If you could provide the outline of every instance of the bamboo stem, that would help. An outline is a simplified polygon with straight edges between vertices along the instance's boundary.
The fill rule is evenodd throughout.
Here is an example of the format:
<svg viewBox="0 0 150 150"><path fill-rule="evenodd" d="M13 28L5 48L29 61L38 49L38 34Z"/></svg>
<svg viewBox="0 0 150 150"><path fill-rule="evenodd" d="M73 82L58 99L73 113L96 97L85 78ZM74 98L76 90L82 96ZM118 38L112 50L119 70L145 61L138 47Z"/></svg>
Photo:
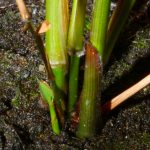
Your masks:
<svg viewBox="0 0 150 150"><path fill-rule="evenodd" d="M46 44L46 48L45 53L46 53L54 75L56 85L58 88L59 89L66 93L66 86L67 88L66 81L66 75L68 71L67 64L68 66L67 58L66 43L68 24L68 0L46 0L46 20L51 23L51 29L46 32L46 40L45 38Z"/></svg>
<svg viewBox="0 0 150 150"><path fill-rule="evenodd" d="M109 14L110 6L110 0L95 0L94 3L93 10L93 14L91 30L90 35L90 41L95 48L96 48L98 52L102 59L104 52L105 54L106 37L108 25Z"/></svg>
<svg viewBox="0 0 150 150"><path fill-rule="evenodd" d="M102 106L102 111L104 112L108 112L112 110L122 103L127 99L132 96L139 91L149 84L150 84L150 74L148 75L137 83L128 89L126 90L125 91L114 98L112 99Z"/></svg>
<svg viewBox="0 0 150 150"><path fill-rule="evenodd" d="M72 10L70 20L69 30L68 35L68 49L70 54L71 52L70 60L70 64L69 81L69 91L68 98L69 96L68 105L68 116L70 117L72 111L74 110L76 103L78 95L78 76L79 72L80 58L76 53L82 51L83 47L83 40L84 38L83 33L84 35L85 18L86 6L87 0L73 0Z"/></svg>
<svg viewBox="0 0 150 150"><path fill-rule="evenodd" d="M101 113L98 108L100 104L100 95L101 77L101 66L99 56L95 48L94 48L89 44L87 44L86 49L86 53L85 70L84 77L83 88L80 97L80 103L79 122L78 129L76 133L77 136L81 138L88 138L94 136L99 129L101 122Z"/></svg>
<svg viewBox="0 0 150 150"><path fill-rule="evenodd" d="M70 21L68 36L68 48L71 52L76 51L81 51L83 46L83 42L84 38L83 37L85 22L85 18L86 6L87 0L73 0L73 6L71 14Z"/></svg>
<svg viewBox="0 0 150 150"><path fill-rule="evenodd" d="M71 56L70 67L69 86L69 94L68 109L68 114L70 118L71 113L75 108L76 103L78 96L78 80L79 76L78 78L79 70L80 58L78 56L75 55Z"/></svg>

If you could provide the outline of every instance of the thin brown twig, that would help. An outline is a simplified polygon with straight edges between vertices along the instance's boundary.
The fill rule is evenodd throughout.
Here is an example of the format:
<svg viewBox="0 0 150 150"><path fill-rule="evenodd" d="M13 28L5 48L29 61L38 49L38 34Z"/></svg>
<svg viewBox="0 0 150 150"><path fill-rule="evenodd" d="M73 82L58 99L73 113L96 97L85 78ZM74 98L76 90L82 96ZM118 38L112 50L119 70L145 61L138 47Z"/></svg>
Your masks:
<svg viewBox="0 0 150 150"><path fill-rule="evenodd" d="M147 86L149 83L150 85L150 74L148 74L148 75L138 82L139 83L134 84L134 85L123 92L109 101L105 103L102 107L102 112L108 112L112 110L122 103L130 97L132 96L140 90Z"/></svg>
<svg viewBox="0 0 150 150"><path fill-rule="evenodd" d="M37 46L40 52L45 65L46 70L48 75L49 80L52 80L50 81L54 80L54 78L51 67L46 54L45 52L45 48L43 44L42 38L41 38L40 34L39 34L35 31L33 26L32 26L31 22L28 22L28 25L29 29L33 36L35 40Z"/></svg>
<svg viewBox="0 0 150 150"><path fill-rule="evenodd" d="M35 30L32 24L30 18L31 20L31 16L25 4L24 0L16 0L17 5L22 18L22 20L26 22L26 29L29 29L32 34L34 38L38 48L41 53L45 66L48 76L48 77L50 80L54 80L54 79L51 67L49 61L45 52L45 48L41 37L39 33L35 31Z"/></svg>
<svg viewBox="0 0 150 150"><path fill-rule="evenodd" d="M24 21L28 20L32 17L31 16L24 2L24 0L16 0L17 5L20 12L21 16Z"/></svg>

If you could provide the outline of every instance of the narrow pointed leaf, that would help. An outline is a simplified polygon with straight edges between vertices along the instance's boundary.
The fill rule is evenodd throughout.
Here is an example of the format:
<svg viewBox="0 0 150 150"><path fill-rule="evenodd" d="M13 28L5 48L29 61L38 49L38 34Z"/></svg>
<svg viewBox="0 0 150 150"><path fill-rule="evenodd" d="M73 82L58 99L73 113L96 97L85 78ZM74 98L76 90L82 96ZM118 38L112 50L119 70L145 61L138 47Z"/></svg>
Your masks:
<svg viewBox="0 0 150 150"><path fill-rule="evenodd" d="M42 81L39 81L39 86L40 92L45 101L48 103L52 102L54 99L54 92L53 91L46 82Z"/></svg>
<svg viewBox="0 0 150 150"><path fill-rule="evenodd" d="M52 129L55 134L60 134L60 130L58 121L56 112L54 104L54 93L53 91L46 82L42 81L39 81L39 86L40 92L43 98L49 105L50 113L51 121Z"/></svg>

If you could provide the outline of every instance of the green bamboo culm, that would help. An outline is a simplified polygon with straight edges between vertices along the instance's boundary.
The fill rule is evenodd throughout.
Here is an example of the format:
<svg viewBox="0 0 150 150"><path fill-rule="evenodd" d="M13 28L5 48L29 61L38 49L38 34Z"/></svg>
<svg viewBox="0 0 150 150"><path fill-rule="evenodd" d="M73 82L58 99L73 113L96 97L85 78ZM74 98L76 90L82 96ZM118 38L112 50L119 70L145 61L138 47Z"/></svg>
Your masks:
<svg viewBox="0 0 150 150"><path fill-rule="evenodd" d="M71 112L75 109L75 105L78 97L78 81L79 69L80 59L77 55L73 55L72 57L71 55L70 64L69 79L69 91L68 95L69 94L68 109L68 117L72 116L71 115Z"/></svg>
<svg viewBox="0 0 150 150"><path fill-rule="evenodd" d="M78 77L80 60L80 56L77 55L77 52L81 52L83 48L83 44L84 36L83 37L85 22L85 18L86 6L87 0L73 0L72 10L71 15L69 27L68 38L68 46L69 54L71 55L70 60L70 66L69 83L69 96L68 111L69 117L70 115L70 114L74 109L77 100L78 92Z"/></svg>
<svg viewBox="0 0 150 150"><path fill-rule="evenodd" d="M46 33L46 52L45 52L47 55L54 75L55 81L57 88L63 91L64 92L66 92L66 81L65 79L67 71L67 53L66 46L68 23L68 0L46 0L46 20L50 23L51 27Z"/></svg>
<svg viewBox="0 0 150 150"><path fill-rule="evenodd" d="M55 108L54 101L55 96L54 93L53 89L45 82L43 81L39 81L38 79L39 85L39 87L41 95L46 102L48 103L50 112L51 123L53 132L58 135L59 133L60 135L60 131L59 124Z"/></svg>
<svg viewBox="0 0 150 150"><path fill-rule="evenodd" d="M119 0L117 4L117 6L114 11L109 22L107 34L107 39L105 53L103 55L103 61L105 65L108 61L111 53L118 38L120 33L121 32L126 21L128 17L130 12L134 5L136 1L137 0Z"/></svg>
<svg viewBox="0 0 150 150"><path fill-rule="evenodd" d="M85 67L84 78L83 87L80 98L80 103L79 122L78 129L76 135L80 138L88 138L94 136L96 133L101 127L101 113L99 107L100 109L100 94L101 76L101 66L99 54L97 52L95 48L88 44L86 47L86 58Z"/></svg>
<svg viewBox="0 0 150 150"><path fill-rule="evenodd" d="M105 52L106 39L106 35L108 26L109 13L110 7L110 0L95 0L94 2L93 11L93 15L91 27L90 37L90 41L92 44L97 50L102 59L104 58L102 58Z"/></svg>

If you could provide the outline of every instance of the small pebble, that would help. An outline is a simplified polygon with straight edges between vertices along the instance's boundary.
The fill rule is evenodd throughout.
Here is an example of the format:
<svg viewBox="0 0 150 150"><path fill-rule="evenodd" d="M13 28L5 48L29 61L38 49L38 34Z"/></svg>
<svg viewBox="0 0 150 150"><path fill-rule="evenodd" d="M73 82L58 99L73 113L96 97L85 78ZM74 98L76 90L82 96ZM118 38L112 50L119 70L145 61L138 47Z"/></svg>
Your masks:
<svg viewBox="0 0 150 150"><path fill-rule="evenodd" d="M39 65L39 71L41 72L45 72L45 66L43 65Z"/></svg>

